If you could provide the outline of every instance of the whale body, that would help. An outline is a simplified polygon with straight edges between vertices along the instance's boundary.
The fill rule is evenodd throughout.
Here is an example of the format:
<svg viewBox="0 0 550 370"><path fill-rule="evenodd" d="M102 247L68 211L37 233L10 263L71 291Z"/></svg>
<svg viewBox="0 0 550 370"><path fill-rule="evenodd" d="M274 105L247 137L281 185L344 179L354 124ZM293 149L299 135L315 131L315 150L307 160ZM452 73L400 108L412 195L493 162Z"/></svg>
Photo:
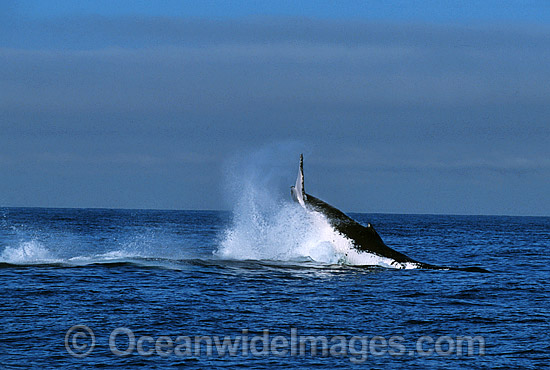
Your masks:
<svg viewBox="0 0 550 370"><path fill-rule="evenodd" d="M350 241L354 249L360 253L367 253L390 260L390 264L394 267L399 268L406 268L410 267L428 269L446 269L481 272L488 272L487 270L476 267L465 267L467 268L439 266L418 261L387 246L374 228L370 223L364 226L351 218L338 209L319 199L305 192L304 185L303 160L303 155L300 155L299 173L295 185L291 187L291 195L294 201L298 203L304 208L309 211L317 212L325 216L332 228Z"/></svg>

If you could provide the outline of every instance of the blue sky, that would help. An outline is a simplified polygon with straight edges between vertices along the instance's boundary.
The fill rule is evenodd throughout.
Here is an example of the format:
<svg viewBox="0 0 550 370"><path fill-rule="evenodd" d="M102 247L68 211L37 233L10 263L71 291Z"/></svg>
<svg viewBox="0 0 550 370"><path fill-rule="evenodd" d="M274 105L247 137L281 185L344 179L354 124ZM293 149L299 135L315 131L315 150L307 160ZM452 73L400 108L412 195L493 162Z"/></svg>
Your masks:
<svg viewBox="0 0 550 370"><path fill-rule="evenodd" d="M3 1L0 10L0 206L92 207L180 209L226 209L232 207L224 191L229 158L257 157L254 153L272 150L262 168L275 175L282 193L294 179L297 154L306 153L307 190L344 210L366 212L550 215L550 134L548 98L550 94L550 7L541 1L407 1L389 2L267 1L262 2L100 1Z"/></svg>
<svg viewBox="0 0 550 370"><path fill-rule="evenodd" d="M505 21L546 22L550 20L550 6L547 1L504 0L468 1L428 0L418 1L410 0L382 1L349 0L340 2L323 0L295 1L285 0L243 1L202 1L168 0L159 1L129 0L110 1L106 0L86 1L55 0L45 1L35 1L21 0L13 3L12 7L17 13L35 18L46 17L71 16L85 14L99 14L107 16L161 16L215 18L238 18L252 16L277 16L281 17L294 16L313 18L346 19L356 19L443 22L468 21Z"/></svg>

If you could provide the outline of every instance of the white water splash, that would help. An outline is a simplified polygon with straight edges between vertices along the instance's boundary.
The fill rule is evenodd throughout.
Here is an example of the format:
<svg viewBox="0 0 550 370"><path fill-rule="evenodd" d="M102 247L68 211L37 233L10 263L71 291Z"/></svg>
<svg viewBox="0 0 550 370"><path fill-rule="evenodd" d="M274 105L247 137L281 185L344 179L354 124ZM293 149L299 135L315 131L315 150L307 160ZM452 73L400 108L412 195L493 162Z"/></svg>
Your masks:
<svg viewBox="0 0 550 370"><path fill-rule="evenodd" d="M131 253L127 251L123 250L116 250L109 252L87 256L79 256L68 258L66 262L72 264L80 265L81 264L85 265L86 264L97 263L110 262L125 261L130 260L134 258L141 258L142 256L135 253Z"/></svg>
<svg viewBox="0 0 550 370"><path fill-rule="evenodd" d="M18 246L14 247L6 247L0 256L1 262L16 264L35 263L54 262L55 258L47 248L38 241L33 240L29 241L20 242Z"/></svg>
<svg viewBox="0 0 550 370"><path fill-rule="evenodd" d="M249 260L266 260L289 261L306 259L325 264L335 264L366 265L396 268L415 268L407 264L397 264L391 259L357 251L350 240L335 230L321 213L308 210L289 200L277 200L277 195L281 193L272 187L272 182L259 174L264 173L268 174L273 172L265 169L265 162L251 166L247 161L247 167L234 172L238 180L232 179L240 184L238 195L234 204L232 225L225 231L215 256L226 259Z"/></svg>
<svg viewBox="0 0 550 370"><path fill-rule="evenodd" d="M270 207L262 208L263 204L256 203L258 199L254 194L249 192L246 197L236 208L234 214L233 226L226 231L220 247L215 253L218 257L232 259L277 260L288 261L306 258L320 262L335 263L339 261L332 247L328 245L330 241L330 235L327 239L319 236L324 233L319 233L326 225L318 218L314 217L299 206L288 202L280 204L274 209Z"/></svg>
<svg viewBox="0 0 550 370"><path fill-rule="evenodd" d="M308 259L323 264L342 264L368 266L378 266L392 268L417 268L415 264L397 264L391 259L357 251L350 240L333 229L325 217L319 213L306 210L296 203L283 203L277 212L273 213L263 212L257 203L249 202L249 208L241 206L235 210L234 223L225 233L220 248L214 253L217 257L227 259L250 260L266 260L289 261Z"/></svg>
<svg viewBox="0 0 550 370"><path fill-rule="evenodd" d="M57 238L45 244L34 239L16 242L4 247L0 254L0 262L18 265L37 264L51 264L85 265L94 263L129 262L141 261L147 259L176 260L185 258L184 248L180 247L178 243L172 243L164 235L155 239L154 233L146 233L126 237L125 241L116 244L114 250L94 251L94 245L77 245L78 241L72 240L74 244L68 244L65 238ZM88 246L89 248L82 248Z"/></svg>

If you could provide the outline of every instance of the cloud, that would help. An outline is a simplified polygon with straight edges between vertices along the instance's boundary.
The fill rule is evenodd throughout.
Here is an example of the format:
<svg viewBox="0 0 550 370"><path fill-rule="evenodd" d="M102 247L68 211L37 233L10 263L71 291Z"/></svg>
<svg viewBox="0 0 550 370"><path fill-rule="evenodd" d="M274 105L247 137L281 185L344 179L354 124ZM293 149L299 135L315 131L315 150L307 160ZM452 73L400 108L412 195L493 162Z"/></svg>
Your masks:
<svg viewBox="0 0 550 370"><path fill-rule="evenodd" d="M549 76L550 48L547 29L450 26L391 25L299 20L271 21L195 21L162 18L144 19L90 17L70 19L63 22L41 21L28 26L30 34L21 45L31 45L44 37L46 48L3 48L0 53L3 69L0 78L5 93L1 108L48 111L88 111L96 109L112 112L145 111L205 112L229 110L244 114L252 106L262 109L285 105L297 110L326 109L333 111L360 111L372 107L473 107L509 104L544 104L550 89L545 82ZM79 40L73 49L64 47L74 37Z"/></svg>
<svg viewBox="0 0 550 370"><path fill-rule="evenodd" d="M548 181L548 153L550 77L550 29L540 26L497 26L394 24L293 19L252 19L209 21L172 18L109 18L93 16L34 21L14 19L15 27L3 26L0 38L0 145L4 166L18 162L32 172L32 163L54 162L59 166L90 168L130 166L137 172L144 167L181 168L182 172L203 171L200 184L216 182L213 166L234 151L253 146L292 139L305 143L312 153L313 166L340 168L346 176L368 172L435 174L447 170L457 182L465 172L510 174L527 173L545 174L541 181ZM327 181L319 177L310 179L324 191L336 188L336 179ZM201 190L198 182L186 178L191 193ZM341 194L343 204L353 204L345 194ZM528 193L530 184L526 182L522 189ZM213 184L207 191L215 192Z"/></svg>

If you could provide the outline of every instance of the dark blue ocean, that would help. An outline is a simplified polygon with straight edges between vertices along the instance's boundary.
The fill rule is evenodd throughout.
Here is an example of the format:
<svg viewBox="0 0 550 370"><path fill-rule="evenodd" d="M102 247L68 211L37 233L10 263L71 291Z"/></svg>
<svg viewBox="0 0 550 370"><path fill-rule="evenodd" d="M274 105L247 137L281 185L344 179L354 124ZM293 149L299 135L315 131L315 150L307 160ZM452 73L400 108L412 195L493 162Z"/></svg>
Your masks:
<svg viewBox="0 0 550 370"><path fill-rule="evenodd" d="M351 214L362 223L371 222L388 245L418 260L438 265L483 267L491 273L444 270L397 269L374 266L355 266L327 255L328 245L299 239L301 228L269 224L269 217L252 222L228 212L79 209L0 208L0 368L172 368L263 368L478 369L547 369L550 359L550 217L535 217ZM220 350L223 339L236 345L233 352ZM311 337L317 338L313 350Z"/></svg>

